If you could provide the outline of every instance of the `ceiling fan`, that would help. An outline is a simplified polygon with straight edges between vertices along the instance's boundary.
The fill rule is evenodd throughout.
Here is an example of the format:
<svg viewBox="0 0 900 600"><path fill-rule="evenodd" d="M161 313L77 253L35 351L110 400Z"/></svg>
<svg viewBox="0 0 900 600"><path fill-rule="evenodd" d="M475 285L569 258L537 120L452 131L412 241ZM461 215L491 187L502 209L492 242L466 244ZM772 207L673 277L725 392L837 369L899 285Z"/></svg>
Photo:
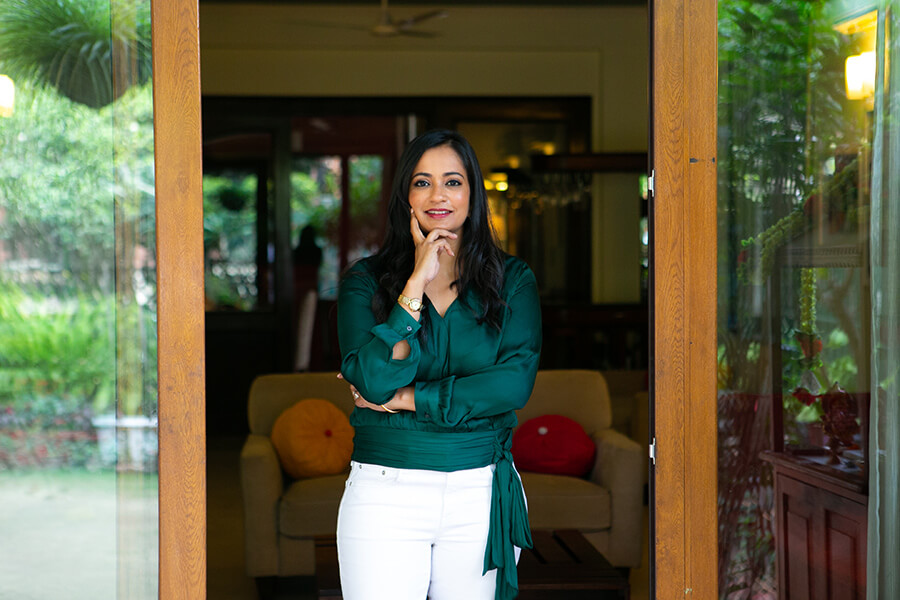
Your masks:
<svg viewBox="0 0 900 600"><path fill-rule="evenodd" d="M346 23L339 23L316 21L302 21L297 23L309 26L348 30L365 31L377 37L388 37L405 36L429 38L435 37L435 33L415 29L416 26L427 20L448 17L447 11L441 9L428 11L405 19L395 19L391 16L388 6L388 0L381 0L381 7L379 17L376 23L371 26L363 26Z"/></svg>
<svg viewBox="0 0 900 600"><path fill-rule="evenodd" d="M432 37L434 33L419 31L412 28L427 20L438 18L446 18L447 12L441 9L429 11L403 20L394 20L391 16L388 7L388 0L381 0L381 10L380 19L370 30L373 35L381 37L389 37L401 35L427 37Z"/></svg>

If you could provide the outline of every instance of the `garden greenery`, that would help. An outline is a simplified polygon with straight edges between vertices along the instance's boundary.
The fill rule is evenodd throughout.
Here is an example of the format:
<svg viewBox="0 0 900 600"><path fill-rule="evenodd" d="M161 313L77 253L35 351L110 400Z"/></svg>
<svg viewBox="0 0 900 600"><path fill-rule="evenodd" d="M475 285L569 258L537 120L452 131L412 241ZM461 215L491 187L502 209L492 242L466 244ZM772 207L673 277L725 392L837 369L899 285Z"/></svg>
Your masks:
<svg viewBox="0 0 900 600"><path fill-rule="evenodd" d="M0 72L11 76L17 89L13 114L0 119L0 466L87 465L97 443L91 417L102 414L154 414L156 401L154 175L149 0L4 0L0 5Z"/></svg>

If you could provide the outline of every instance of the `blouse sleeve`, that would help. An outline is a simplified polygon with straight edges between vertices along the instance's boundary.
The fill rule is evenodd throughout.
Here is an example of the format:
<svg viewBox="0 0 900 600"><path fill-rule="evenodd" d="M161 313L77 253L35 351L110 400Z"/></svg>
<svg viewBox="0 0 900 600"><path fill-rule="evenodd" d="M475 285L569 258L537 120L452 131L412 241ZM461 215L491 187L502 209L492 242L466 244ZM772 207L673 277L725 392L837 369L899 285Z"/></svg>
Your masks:
<svg viewBox="0 0 900 600"><path fill-rule="evenodd" d="M420 327L420 323L396 303L384 323L377 323L372 307L372 301L377 285L373 277L358 266L347 274L340 285L338 301L338 335L342 358L341 372L346 380L356 386L363 398L374 404L384 404L392 398L398 389L411 384L415 377L421 352L416 334ZM405 359L397 360L392 357L394 344L404 339L410 344L410 355Z"/></svg>
<svg viewBox="0 0 900 600"><path fill-rule="evenodd" d="M470 419L494 416L522 408L531 395L539 363L541 343L541 323L540 304L535 277L527 266L507 302L509 311L502 333L496 363L475 373L464 376L451 376L435 381L418 381L415 385L416 418L421 422L427 422L446 427L453 427Z"/></svg>

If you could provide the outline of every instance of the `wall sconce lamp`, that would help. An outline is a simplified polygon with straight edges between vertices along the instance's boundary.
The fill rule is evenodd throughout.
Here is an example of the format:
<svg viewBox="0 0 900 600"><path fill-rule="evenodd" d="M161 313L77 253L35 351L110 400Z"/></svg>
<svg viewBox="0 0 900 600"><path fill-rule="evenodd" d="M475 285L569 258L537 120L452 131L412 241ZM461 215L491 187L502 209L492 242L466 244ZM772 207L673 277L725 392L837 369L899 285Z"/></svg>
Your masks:
<svg viewBox="0 0 900 600"><path fill-rule="evenodd" d="M874 50L857 55L848 57L845 63L845 77L847 98L851 100L859 100L866 99L874 95L876 68L876 54Z"/></svg>
<svg viewBox="0 0 900 600"><path fill-rule="evenodd" d="M9 76L0 74L0 117L11 117L14 108L15 86L13 81Z"/></svg>

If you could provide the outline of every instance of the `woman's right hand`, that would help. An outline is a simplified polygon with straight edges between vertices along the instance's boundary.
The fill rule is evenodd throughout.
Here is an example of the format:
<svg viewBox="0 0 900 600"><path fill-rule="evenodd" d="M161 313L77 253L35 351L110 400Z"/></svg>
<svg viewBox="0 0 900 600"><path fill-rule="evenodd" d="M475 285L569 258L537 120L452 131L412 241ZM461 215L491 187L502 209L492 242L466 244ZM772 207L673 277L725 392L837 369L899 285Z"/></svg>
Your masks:
<svg viewBox="0 0 900 600"><path fill-rule="evenodd" d="M408 386L398 389L393 398L382 405L373 404L365 400L354 385L350 383L350 389L356 407L372 410L378 412L395 413L400 410L415 411L415 386ZM338 372L337 379L344 379L342 374Z"/></svg>
<svg viewBox="0 0 900 600"><path fill-rule="evenodd" d="M410 229L415 246L415 265L411 279L420 279L422 286L427 286L437 275L440 269L439 256L441 252L445 252L450 256L455 256L449 240L457 238L457 234L445 229L434 229L426 236L423 232L413 210L411 209Z"/></svg>

